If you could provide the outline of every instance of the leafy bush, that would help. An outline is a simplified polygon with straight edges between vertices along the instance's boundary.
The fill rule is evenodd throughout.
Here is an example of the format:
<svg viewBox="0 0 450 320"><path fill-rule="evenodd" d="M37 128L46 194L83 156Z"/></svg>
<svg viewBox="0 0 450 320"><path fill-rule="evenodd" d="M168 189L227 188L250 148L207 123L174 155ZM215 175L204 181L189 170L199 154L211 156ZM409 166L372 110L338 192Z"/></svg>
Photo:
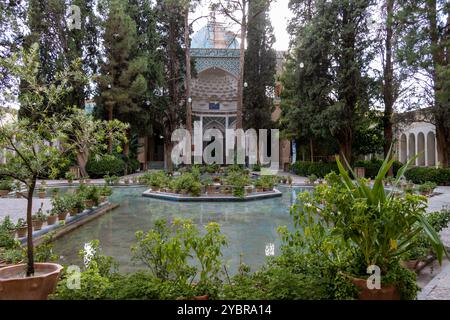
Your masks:
<svg viewBox="0 0 450 320"><path fill-rule="evenodd" d="M291 170L296 174L302 176L309 176L313 174L320 178L324 177L329 173L333 171L338 172L337 166L335 163L319 162L298 161L291 165Z"/></svg>
<svg viewBox="0 0 450 320"><path fill-rule="evenodd" d="M383 163L383 160L377 159L372 159L370 160L359 160L355 161L353 167L364 167L365 169L365 177L368 178L374 179L379 171ZM397 175L398 170L404 165L400 161L395 161L392 166L394 176Z"/></svg>
<svg viewBox="0 0 450 320"><path fill-rule="evenodd" d="M450 185L450 168L436 168L418 167L414 167L405 172L405 178L411 181L416 184L422 184L428 182L433 182L439 185Z"/></svg>
<svg viewBox="0 0 450 320"><path fill-rule="evenodd" d="M173 186L177 192L185 192L190 194L194 196L200 196L202 187L201 182L197 179L196 179L192 173L185 173L175 179L174 180Z"/></svg>
<svg viewBox="0 0 450 320"><path fill-rule="evenodd" d="M221 284L220 277L222 264L221 257L221 249L226 243L225 237L221 235L219 226L215 223L210 223L205 226L205 233L201 234L200 232L190 220L175 219L171 225L168 225L166 221L162 220L157 221L154 228L145 234L141 231L136 233L137 243L132 247L133 259L143 262L149 269L152 275L162 281L175 281L183 287L188 286L198 274L198 282L195 288L202 294L217 295L219 285Z"/></svg>
<svg viewBox="0 0 450 320"><path fill-rule="evenodd" d="M124 160L113 155L104 155L101 159L97 160L94 158L90 158L86 166L86 169L90 177L95 178L100 178L106 175L112 175L121 176L124 174L125 164Z"/></svg>
<svg viewBox="0 0 450 320"><path fill-rule="evenodd" d="M13 182L12 184L11 180L0 180L0 190L5 190L12 191L13 189Z"/></svg>

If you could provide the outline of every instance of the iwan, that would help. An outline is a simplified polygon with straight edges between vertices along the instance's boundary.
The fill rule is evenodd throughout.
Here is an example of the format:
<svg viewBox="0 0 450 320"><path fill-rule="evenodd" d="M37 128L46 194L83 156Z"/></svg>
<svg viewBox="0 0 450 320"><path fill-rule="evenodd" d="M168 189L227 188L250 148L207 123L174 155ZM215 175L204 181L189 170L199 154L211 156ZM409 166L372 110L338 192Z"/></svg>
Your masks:
<svg viewBox="0 0 450 320"><path fill-rule="evenodd" d="M204 315L206 319L209 315L211 310L211 307L190 307L185 304L184 307L178 307L178 315Z"/></svg>

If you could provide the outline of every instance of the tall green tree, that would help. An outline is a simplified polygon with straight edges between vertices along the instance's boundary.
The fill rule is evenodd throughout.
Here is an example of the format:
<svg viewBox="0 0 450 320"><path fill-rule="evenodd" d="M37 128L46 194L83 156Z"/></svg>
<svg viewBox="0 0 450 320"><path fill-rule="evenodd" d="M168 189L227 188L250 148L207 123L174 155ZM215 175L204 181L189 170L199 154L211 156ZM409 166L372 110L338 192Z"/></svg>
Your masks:
<svg viewBox="0 0 450 320"><path fill-rule="evenodd" d="M140 105L147 92L147 82L143 73L147 69L148 63L145 56L137 55L139 42L137 37L136 24L127 12L127 4L122 1L116 0L111 0L109 4L107 16L105 23L103 39L103 45L105 53L103 60L100 65L100 74L97 78L98 89L97 104L100 111L103 111L107 120L117 119L126 121L137 114L140 110ZM112 152L112 144L110 141L110 152Z"/></svg>
<svg viewBox="0 0 450 320"><path fill-rule="evenodd" d="M275 38L273 34L273 30L268 13L268 0L252 1L249 7L249 15L255 17L248 23L247 40L247 49L245 53L245 60L249 62L244 66L244 77L245 81L248 85L244 93L244 119L245 127L258 129L263 128L270 128L272 124L271 117L273 106L273 99L271 93L275 85L276 61L276 52L273 48Z"/></svg>
<svg viewBox="0 0 450 320"><path fill-rule="evenodd" d="M352 147L357 126L363 125L364 116L369 108L369 100L371 96L370 86L372 82L368 75L367 67L372 59L370 41L367 35L367 20L371 2L366 0L339 0L329 1L319 0L315 1L293 0L289 3L295 15L295 21L301 22L301 25L290 24L290 30L294 33L292 56L294 68L285 79L294 83L284 83L288 89L285 95L290 95L287 102L292 104L283 106L283 118L286 125L293 131L297 125L302 134L315 138L331 136L337 141L340 155L350 160L352 156Z"/></svg>
<svg viewBox="0 0 450 320"><path fill-rule="evenodd" d="M185 110L184 104L185 93L184 80L186 67L185 62L185 53L183 49L184 43L184 17L185 9L182 2L172 0L170 1L158 0L156 7L158 19L158 30L161 35L160 47L164 65L164 82L160 89L160 96L159 101L156 107L158 112L157 119L159 123L159 130L163 133L164 141L165 164L169 171L173 171L173 163L171 157L173 146L171 139L172 132L185 122Z"/></svg>
<svg viewBox="0 0 450 320"><path fill-rule="evenodd" d="M404 0L402 4L402 9L398 14L403 27L401 46L399 55L405 66L415 73L415 81L420 82L421 89L418 93L420 94L421 108L425 105L431 108L434 123L436 127L436 137L440 165L445 167L449 166L450 152L450 69L450 3L444 0L408 1Z"/></svg>

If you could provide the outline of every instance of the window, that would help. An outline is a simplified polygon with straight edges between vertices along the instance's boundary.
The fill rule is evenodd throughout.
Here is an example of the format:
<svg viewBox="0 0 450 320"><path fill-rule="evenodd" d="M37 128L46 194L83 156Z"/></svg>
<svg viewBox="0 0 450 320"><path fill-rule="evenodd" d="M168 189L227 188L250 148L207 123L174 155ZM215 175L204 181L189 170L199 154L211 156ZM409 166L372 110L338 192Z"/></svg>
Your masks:
<svg viewBox="0 0 450 320"><path fill-rule="evenodd" d="M220 103L209 103L209 110L219 110L220 108Z"/></svg>

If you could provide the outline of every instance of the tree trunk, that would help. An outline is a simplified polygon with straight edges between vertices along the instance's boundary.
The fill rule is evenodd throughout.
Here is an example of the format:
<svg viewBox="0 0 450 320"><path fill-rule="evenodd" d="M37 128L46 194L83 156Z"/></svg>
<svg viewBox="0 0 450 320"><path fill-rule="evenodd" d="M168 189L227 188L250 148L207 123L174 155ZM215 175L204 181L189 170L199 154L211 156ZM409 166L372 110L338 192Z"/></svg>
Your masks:
<svg viewBox="0 0 450 320"><path fill-rule="evenodd" d="M186 65L185 89L186 91L186 129L190 132L192 137L192 105L190 101L191 97L191 61L190 46L189 29L190 31L189 22L189 6L188 4L185 11L184 22L185 53Z"/></svg>
<svg viewBox="0 0 450 320"><path fill-rule="evenodd" d="M238 82L237 110L236 129L240 129L243 128L243 99L244 77L245 53L245 42L247 30L247 18L246 5L245 0L242 4L242 14L240 35L241 39L240 46L240 55L239 66L240 66Z"/></svg>
<svg viewBox="0 0 450 320"><path fill-rule="evenodd" d="M33 235L32 216L33 194L36 184L37 176L33 176L29 188L27 198L27 269L26 273L27 277L34 275L34 251L33 240L32 233Z"/></svg>
<svg viewBox="0 0 450 320"><path fill-rule="evenodd" d="M449 163L449 151L448 134L445 129L445 125L439 125L440 121L436 121L436 138L438 154L438 162L440 167L444 167L444 168L448 167Z"/></svg>
<svg viewBox="0 0 450 320"><path fill-rule="evenodd" d="M82 177L87 177L88 175L86 168L89 156L89 152L87 151L78 151L76 157L77 155L77 161L80 171Z"/></svg>
<svg viewBox="0 0 450 320"><path fill-rule="evenodd" d="M112 121L113 119L113 106L111 103L108 107L108 121ZM108 144L108 152L111 154L113 150L113 144L112 137L109 137Z"/></svg>
<svg viewBox="0 0 450 320"><path fill-rule="evenodd" d="M172 173L173 171L173 164L171 156L173 147L170 138L169 139L165 139L164 146L164 153L166 169L169 173Z"/></svg>
<svg viewBox="0 0 450 320"><path fill-rule="evenodd" d="M393 128L392 119L394 100L395 100L394 93L395 91L393 77L392 48L392 42L393 30L392 25L394 0L386 0L386 29L385 50L386 54L385 59L385 63L383 73L383 95L384 105L385 105L383 118L384 136L384 157L387 157L393 141ZM391 167L389 171L389 176L393 176L393 167Z"/></svg>
<svg viewBox="0 0 450 320"><path fill-rule="evenodd" d="M310 152L311 162L314 162L314 151L313 140L314 139L310 138Z"/></svg>
<svg viewBox="0 0 450 320"><path fill-rule="evenodd" d="M343 166L348 170L350 169L349 167L351 162L352 154L352 142L349 140L345 140L343 141L339 141L339 156L341 160ZM345 159L346 161L343 160Z"/></svg>

